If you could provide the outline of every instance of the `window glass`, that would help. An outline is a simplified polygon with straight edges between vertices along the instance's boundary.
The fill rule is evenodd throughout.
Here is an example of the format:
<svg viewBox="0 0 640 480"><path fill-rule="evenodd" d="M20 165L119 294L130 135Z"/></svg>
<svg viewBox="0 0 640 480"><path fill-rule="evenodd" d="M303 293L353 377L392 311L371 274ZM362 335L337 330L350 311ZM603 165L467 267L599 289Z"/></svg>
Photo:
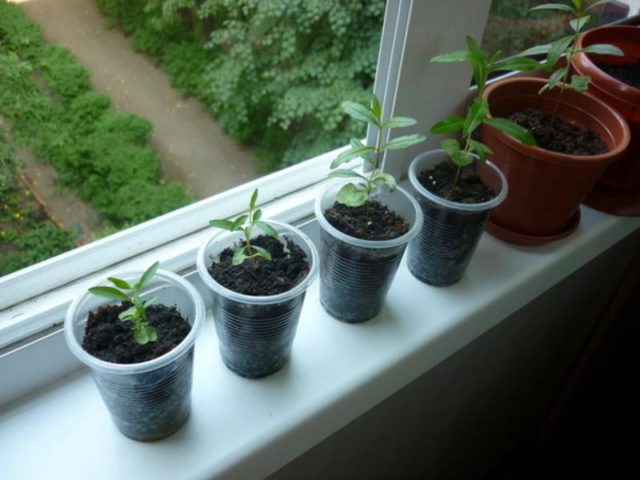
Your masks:
<svg viewBox="0 0 640 480"><path fill-rule="evenodd" d="M550 3L549 0L493 0L482 43L486 51L491 52L501 51L504 56L514 55L532 46L547 43L556 39L568 32L567 20L563 12L528 12L531 8L544 3ZM617 0L601 5L593 10L592 15L593 19L588 27L593 27L640 14L640 0ZM567 3L568 0L560 0L555 3ZM584 0L588 3L595 3L595 0Z"/></svg>
<svg viewBox="0 0 640 480"><path fill-rule="evenodd" d="M343 99L363 100L373 85L385 5L385 0L298 1L214 0L98 0L94 2L18 0L0 5L0 276L243 183L251 179L332 150L364 135L364 125L351 120L340 109Z"/></svg>

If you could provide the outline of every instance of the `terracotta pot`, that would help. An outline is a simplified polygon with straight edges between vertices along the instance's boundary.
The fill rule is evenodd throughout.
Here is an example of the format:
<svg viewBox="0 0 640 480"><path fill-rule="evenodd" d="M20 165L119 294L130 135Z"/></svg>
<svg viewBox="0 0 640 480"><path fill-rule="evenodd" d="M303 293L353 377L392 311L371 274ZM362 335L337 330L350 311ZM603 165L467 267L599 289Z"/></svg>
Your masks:
<svg viewBox="0 0 640 480"><path fill-rule="evenodd" d="M587 205L609 213L631 216L640 216L640 89L632 87L609 75L600 69L595 63L613 65L633 63L640 61L640 28L632 26L606 26L584 33L577 42L580 47L601 43L613 44L623 50L625 57L581 53L574 56L572 67L578 74L592 77L589 92L603 100L623 115L629 124L631 131L631 142L626 154L606 170L585 201Z"/></svg>
<svg viewBox="0 0 640 480"><path fill-rule="evenodd" d="M517 244L532 245L543 244L567 236L577 228L579 217L579 206L607 166L619 158L628 147L630 136L629 127L622 116L606 104L592 95L565 90L561 97L557 112L558 117L566 121L594 131L605 142L609 149L606 154L573 156L526 145L495 129L484 125L481 130L482 141L495 152L490 157L507 178L510 189L507 199L492 212L486 230L500 238ZM545 80L537 78L520 77L506 79L495 83L488 87L484 94L490 106L492 115L498 117L508 117L511 113L531 107L552 113L561 92L557 89L537 95Z"/></svg>

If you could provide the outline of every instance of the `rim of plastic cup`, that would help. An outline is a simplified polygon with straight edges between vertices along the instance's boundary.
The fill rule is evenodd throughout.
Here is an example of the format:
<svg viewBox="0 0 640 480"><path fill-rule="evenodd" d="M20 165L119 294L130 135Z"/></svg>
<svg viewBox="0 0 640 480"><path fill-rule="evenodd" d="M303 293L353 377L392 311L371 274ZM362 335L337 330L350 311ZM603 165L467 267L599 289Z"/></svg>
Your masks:
<svg viewBox="0 0 640 480"><path fill-rule="evenodd" d="M65 339L70 350L80 361L88 366L105 372L119 374L131 374L148 372L167 365L191 348L200 332L206 311L203 300L195 288L188 282L181 277L171 272L159 268L153 278L160 278L171 284L182 288L193 299L195 310L193 321L190 332L175 348L161 356L144 362L125 364L121 364L105 361L93 356L83 349L73 332L73 322L79 306L88 296L93 295L88 291L74 299L66 313L64 327ZM118 274L120 278L132 277L139 278L144 271L126 271ZM106 277L100 281L99 285L109 284ZM109 304L106 300L104 304Z"/></svg>
<svg viewBox="0 0 640 480"><path fill-rule="evenodd" d="M448 155L443 149L438 149L425 152L417 156L411 163L409 169L409 178L412 185L419 194L438 204L452 209L468 211L481 211L491 209L503 202L508 193L508 184L505 176L493 163L488 160L484 163L497 173L501 183L501 190L495 197L486 202L470 204L452 201L438 196L426 189L419 181L417 177L418 164L425 158L431 156ZM476 161L480 161L478 155L472 154Z"/></svg>
<svg viewBox="0 0 640 480"><path fill-rule="evenodd" d="M403 235L392 239L382 240L371 240L361 239L347 234L337 229L326 220L322 207L322 200L324 196L334 189L336 190L343 185L351 182L347 181L337 181L333 183L316 198L314 205L315 214L318 221L322 228L327 231L334 237L345 242L362 248L377 249L390 248L402 245L408 242L419 233L422 227L423 219L422 211L414 197L401 187L398 187L393 191L401 194L410 202L414 209L416 216L413 226Z"/></svg>
<svg viewBox="0 0 640 480"><path fill-rule="evenodd" d="M281 303L297 296L305 291L317 274L318 270L319 257L315 246L309 237L299 229L283 222L267 219L268 223L279 227L287 233L293 234L308 245L311 255L310 270L305 278L291 289L276 295L266 295L256 296L240 293L227 288L216 281L209 273L207 269L208 261L205 257L208 246L214 241L227 236L232 237L236 232L231 233L226 231L218 232L203 242L198 250L196 263L198 272L205 285L218 294L238 302L250 304L266 304Z"/></svg>

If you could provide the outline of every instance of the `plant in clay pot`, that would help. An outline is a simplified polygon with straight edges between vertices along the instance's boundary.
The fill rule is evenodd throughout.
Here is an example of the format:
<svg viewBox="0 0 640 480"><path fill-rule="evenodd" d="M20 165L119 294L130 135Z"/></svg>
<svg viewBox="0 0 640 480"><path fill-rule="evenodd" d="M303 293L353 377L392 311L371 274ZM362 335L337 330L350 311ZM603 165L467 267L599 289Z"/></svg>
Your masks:
<svg viewBox="0 0 640 480"><path fill-rule="evenodd" d="M589 78L571 74L569 67L561 61L562 57L568 62L577 54L585 51L615 55L621 53L616 47L604 44L579 47L575 40L590 20L589 10L595 5L586 6L582 0L572 0L570 4L551 3L538 6L531 10L560 10L571 14L572 18L569 23L573 33L550 44L532 48L522 54L546 54L546 63L542 68L550 73L548 79L516 77L498 81L488 87L483 94L489 105L491 115L509 118L530 131L536 140L536 146L522 145L490 125L482 125L480 138L494 153L489 157L505 173L511 189L509 197L492 212L486 230L502 239L518 244L539 245L565 237L577 228L580 216L579 205L608 165L620 158L629 144L629 128L623 117L608 105L587 93Z"/></svg>
<svg viewBox="0 0 640 480"><path fill-rule="evenodd" d="M631 141L626 153L622 158L609 166L591 191L584 203L604 212L628 216L640 216L640 118L640 43L640 29L634 26L624 25L608 25L585 32L577 40L577 53L572 57L571 66L577 73L590 77L589 92L604 101L624 116L629 124L631 132ZM612 44L624 52L624 57L587 50L601 43Z"/></svg>
<svg viewBox="0 0 640 480"><path fill-rule="evenodd" d="M213 300L213 313L222 359L229 369L242 376L249 378L258 378L270 375L282 369L290 359L292 347L307 287L316 275L318 267L317 253L313 244L306 235L295 227L276 221L262 219L262 210L256 207L259 190L255 190L250 199L248 212L232 220L212 220L210 224L224 231L203 242L198 252L197 265L199 275L211 292Z"/></svg>
<svg viewBox="0 0 640 480"><path fill-rule="evenodd" d="M203 301L194 288L182 278L170 272L159 270L157 262L141 274L137 272L125 273L118 277L110 277L99 286L93 287L70 305L65 321L65 338L72 353L91 368L95 382L116 426L125 435L136 440L151 441L166 437L181 427L189 416L194 345L205 313ZM107 305L102 298L111 301Z"/></svg>
<svg viewBox="0 0 640 480"><path fill-rule="evenodd" d="M316 200L315 213L321 228L321 241L320 296L322 305L335 318L350 323L363 322L377 315L381 308L407 244L418 232L422 223L422 215L414 199L404 190L397 186L395 178L380 169L381 157L385 151L404 149L424 141L425 137L419 134L403 135L384 142L384 134L387 130L415 125L415 120L407 117L394 117L386 120L382 120L382 107L377 97L373 96L369 106L351 102L343 102L343 110L353 118L369 124L376 134L375 145L364 145L360 140L352 139L350 149L340 154L332 163L330 177L348 179L332 185ZM363 158L365 173L343 168L343 164L357 157Z"/></svg>
<svg viewBox="0 0 640 480"><path fill-rule="evenodd" d="M420 154L412 163L409 170L409 176L424 216L424 223L420 232L409 244L407 257L409 269L414 276L424 282L436 286L446 286L456 283L462 278L480 237L489 213L507 197L507 184L503 175L486 157L493 152L488 147L474 138L477 129L484 124L490 125L525 144L531 145L535 142L530 132L507 119L489 117L489 106L482 96L489 75L496 71L538 68L538 62L528 58L517 57L504 60L499 59L499 53L488 56L471 37L466 37L467 49L436 56L431 62L447 63L464 61L470 63L478 91L466 111L465 117L453 116L434 124L429 131L433 134L455 134L462 139L462 143L456 138L449 138L442 141L442 149Z"/></svg>

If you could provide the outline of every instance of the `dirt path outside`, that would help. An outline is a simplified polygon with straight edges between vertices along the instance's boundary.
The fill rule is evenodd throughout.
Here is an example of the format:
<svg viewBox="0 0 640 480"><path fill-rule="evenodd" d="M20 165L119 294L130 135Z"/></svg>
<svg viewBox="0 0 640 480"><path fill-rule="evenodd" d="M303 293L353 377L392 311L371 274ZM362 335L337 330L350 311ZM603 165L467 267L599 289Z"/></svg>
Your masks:
<svg viewBox="0 0 640 480"><path fill-rule="evenodd" d="M12 0L21 5L32 19L42 26L47 40L55 42L71 50L81 63L91 71L91 81L96 91L109 95L117 108L144 116L153 123L152 147L163 157L163 173L165 178L179 182L196 198L203 198L245 182L257 176L254 167L256 163L250 152L224 134L215 121L197 100L184 97L171 86L165 73L153 64L149 58L133 51L127 38L118 29L106 29L103 18L91 0Z"/></svg>

